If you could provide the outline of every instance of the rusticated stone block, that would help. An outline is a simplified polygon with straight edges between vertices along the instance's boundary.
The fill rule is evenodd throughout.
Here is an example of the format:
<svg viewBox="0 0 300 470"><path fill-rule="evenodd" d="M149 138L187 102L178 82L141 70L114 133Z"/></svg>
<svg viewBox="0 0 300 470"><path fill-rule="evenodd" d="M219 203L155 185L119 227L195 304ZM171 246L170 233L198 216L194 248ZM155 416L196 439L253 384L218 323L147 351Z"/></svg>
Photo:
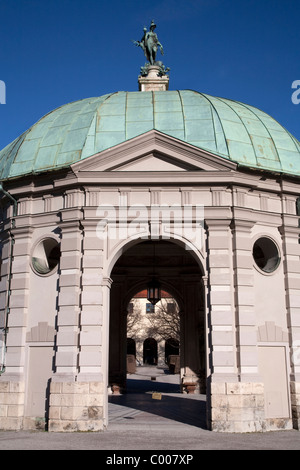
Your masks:
<svg viewBox="0 0 300 470"><path fill-rule="evenodd" d="M89 406L88 409L88 418L91 419L102 419L103 417L103 406Z"/></svg>
<svg viewBox="0 0 300 470"><path fill-rule="evenodd" d="M87 407L81 406L83 407L62 407L61 410L61 420L81 420L86 419L88 418Z"/></svg>
<svg viewBox="0 0 300 470"><path fill-rule="evenodd" d="M59 407L51 406L49 412L49 419L52 420L59 420L60 418L61 411L61 407Z"/></svg>
<svg viewBox="0 0 300 470"><path fill-rule="evenodd" d="M0 392L7 393L9 392L9 384L11 383L7 382L4 382L0 381Z"/></svg>
<svg viewBox="0 0 300 470"><path fill-rule="evenodd" d="M101 382L90 382L89 385L89 392L92 394L103 394L104 390L104 384Z"/></svg>
<svg viewBox="0 0 300 470"><path fill-rule="evenodd" d="M20 417L24 416L24 405L9 405L8 408L7 412L7 416L12 417Z"/></svg>
<svg viewBox="0 0 300 470"><path fill-rule="evenodd" d="M62 393L71 394L88 394L89 392L89 385L88 383L78 382L64 382L62 388Z"/></svg>
<svg viewBox="0 0 300 470"><path fill-rule="evenodd" d="M62 385L64 385L60 382L54 382L52 381L50 385L50 393L53 394L57 394L61 393L62 389Z"/></svg>
<svg viewBox="0 0 300 470"><path fill-rule="evenodd" d="M0 404L0 417L6 417L8 412L8 405Z"/></svg>
<svg viewBox="0 0 300 470"><path fill-rule="evenodd" d="M226 386L226 392L228 395L231 394L240 394L245 395L260 394L264 393L264 387L262 383L240 382L236 382L238 383L227 383Z"/></svg>
<svg viewBox="0 0 300 470"><path fill-rule="evenodd" d="M294 428L300 430L300 384L299 382L291 381L290 385L291 395L292 418Z"/></svg>
<svg viewBox="0 0 300 470"><path fill-rule="evenodd" d="M226 385L225 383L213 382L212 382L210 386L211 386L211 393L212 395L216 394L220 394L225 395L226 391Z"/></svg>
<svg viewBox="0 0 300 470"><path fill-rule="evenodd" d="M264 395L263 384L259 383L245 383L241 382L231 383L216 383L211 383L211 430L219 432L258 432L263 431L265 427L264 416Z"/></svg>
<svg viewBox="0 0 300 470"><path fill-rule="evenodd" d="M104 387L102 382L64 382L59 386L51 387L49 421L49 431L56 432L98 431L103 429L103 395Z"/></svg>
<svg viewBox="0 0 300 470"><path fill-rule="evenodd" d="M4 418L0 418L0 429L9 431L10 430L17 431L22 429L23 425L23 418L21 417L2 417Z"/></svg>
<svg viewBox="0 0 300 470"><path fill-rule="evenodd" d="M84 432L93 431L95 432L102 431L104 428L103 420L99 420L77 421L73 421L51 420L49 423L49 432Z"/></svg>
<svg viewBox="0 0 300 470"><path fill-rule="evenodd" d="M0 404L9 405L23 404L24 402L24 395L20 393L15 393L9 392L11 393L0 393Z"/></svg>

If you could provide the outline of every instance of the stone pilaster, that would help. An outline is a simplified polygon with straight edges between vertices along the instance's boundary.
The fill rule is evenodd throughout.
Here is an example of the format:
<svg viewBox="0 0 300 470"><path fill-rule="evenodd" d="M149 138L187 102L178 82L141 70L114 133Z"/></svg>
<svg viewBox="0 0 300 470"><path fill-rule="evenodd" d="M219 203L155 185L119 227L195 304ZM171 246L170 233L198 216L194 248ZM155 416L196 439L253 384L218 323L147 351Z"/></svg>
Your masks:
<svg viewBox="0 0 300 470"><path fill-rule="evenodd" d="M82 246L82 230L80 222L82 215L81 211L75 209L62 212L61 235L61 248L60 271L59 285L58 308L58 322L56 364L56 377L64 376L64 381L68 376L72 382L78 374L78 356L79 350L78 346L79 328L81 282Z"/></svg>
<svg viewBox="0 0 300 470"><path fill-rule="evenodd" d="M0 378L0 429L13 430L18 430L22 429L25 403L25 379L24 375L25 361L25 348L27 317L29 294L29 277L32 230L23 218L22 224L12 229L12 236L14 240L13 249L13 263L11 267L10 294L6 298L5 306L7 318L3 319L7 324L9 331L6 344L7 351L5 358L5 371ZM5 276L5 284L8 289L8 279L10 267L9 259L11 255L10 247L10 243L5 245L6 259L7 261L4 266Z"/></svg>
<svg viewBox="0 0 300 470"><path fill-rule="evenodd" d="M250 314L252 302L246 279L237 281L233 274L233 268L238 269L240 275L246 260L246 269L249 270L249 247L246 242L245 227L240 227L233 240L230 225L231 220L222 218L214 220L206 220L208 235L208 291L209 295L208 308L209 317L208 322L211 338L209 345L211 349L209 364L211 372L207 396L208 424L213 431L236 432L250 432L263 430L264 409L264 398L263 385L252 372L256 372L257 361L255 352L250 349L254 347L253 330L253 318ZM237 345L236 330L236 306L238 310L238 341L241 341L241 346ZM241 383L242 373L251 372L247 381L245 374ZM250 340L248 336L250 319ZM234 297L234 288L238 291ZM246 224L247 232L250 224Z"/></svg>
<svg viewBox="0 0 300 470"><path fill-rule="evenodd" d="M232 227L233 235L233 260L235 301L236 315L237 349L237 363L239 379L242 382L260 382L258 375L258 362L257 339L256 322L254 304L254 290L253 267L252 244L251 230L253 226L253 221L240 220L234 219L234 223Z"/></svg>
<svg viewBox="0 0 300 470"><path fill-rule="evenodd" d="M292 416L294 428L300 430L300 285L299 281L300 277L300 262L299 264L300 250L299 237L300 229L298 226L298 220L294 217L284 216L283 221L283 225L280 230L283 243L283 258L286 294L287 316L287 321L289 333L289 338L291 350L291 375L290 379L291 393Z"/></svg>
<svg viewBox="0 0 300 470"><path fill-rule="evenodd" d="M81 430L80 413L85 415L85 422L89 416L86 410L85 396L81 396L83 388L76 382L78 373L79 335L81 279L82 247L82 229L80 223L83 213L78 209L68 209L62 212L61 233L61 248L60 271L58 305L58 315L57 348L55 361L56 371L52 378L50 389L49 431L68 431Z"/></svg>
<svg viewBox="0 0 300 470"><path fill-rule="evenodd" d="M79 361L79 371L78 380L82 381L86 378L99 381L103 381L102 346L103 304L102 282L103 278L103 240L97 237L97 220L84 220L83 223L84 236L83 241L82 288L81 297L81 312L80 333L79 342L80 346Z"/></svg>
<svg viewBox="0 0 300 470"><path fill-rule="evenodd" d="M5 356L6 348L5 349L7 320L9 309L10 282L11 276L12 250L14 241L8 227L8 229L2 232L0 241L1 245L1 255L0 298L0 373L4 371Z"/></svg>
<svg viewBox="0 0 300 470"><path fill-rule="evenodd" d="M235 346L235 325L232 272L232 249L230 223L232 219L205 219L208 235L208 296L209 328L211 337L209 343L210 349L210 367L212 372L213 380L218 380L223 381L228 380L232 381L237 380L236 369Z"/></svg>
<svg viewBox="0 0 300 470"><path fill-rule="evenodd" d="M98 239L96 233L96 221L83 220L83 212L78 209L69 209L62 212L62 222L60 226L62 231L61 254L61 264L57 343L56 366L57 370L52 379L50 395L49 431L55 432L98 431L104 428L104 415L107 414L105 402L106 381L104 381L102 339L103 305L102 284L103 276L102 269L103 263L102 240Z"/></svg>

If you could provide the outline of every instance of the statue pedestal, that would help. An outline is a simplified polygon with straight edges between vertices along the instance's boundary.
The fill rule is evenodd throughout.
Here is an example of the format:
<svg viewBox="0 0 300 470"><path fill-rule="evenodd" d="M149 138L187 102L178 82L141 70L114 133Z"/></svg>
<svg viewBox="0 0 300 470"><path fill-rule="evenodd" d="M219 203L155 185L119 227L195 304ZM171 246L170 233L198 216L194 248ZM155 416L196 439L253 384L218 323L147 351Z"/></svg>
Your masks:
<svg viewBox="0 0 300 470"><path fill-rule="evenodd" d="M159 70L160 72L160 67L155 65L151 65L153 66L149 66L148 76L139 76L138 79L139 87L139 91L167 91L169 86L169 77L165 75L163 76L158 76Z"/></svg>

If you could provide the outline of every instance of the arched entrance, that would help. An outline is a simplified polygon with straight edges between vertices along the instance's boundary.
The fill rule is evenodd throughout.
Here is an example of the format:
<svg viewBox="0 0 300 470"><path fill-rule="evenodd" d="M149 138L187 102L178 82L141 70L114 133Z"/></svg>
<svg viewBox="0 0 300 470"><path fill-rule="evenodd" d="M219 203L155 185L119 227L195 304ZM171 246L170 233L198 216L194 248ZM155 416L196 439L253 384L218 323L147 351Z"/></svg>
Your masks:
<svg viewBox="0 0 300 470"><path fill-rule="evenodd" d="M157 365L158 355L157 341L153 338L148 338L144 341L143 348L143 363L149 365Z"/></svg>
<svg viewBox="0 0 300 470"><path fill-rule="evenodd" d="M116 384L122 392L126 392L127 315L129 302L140 290L144 289L153 276L153 270L163 289L170 293L177 300L180 311L180 390L184 393L206 393L206 361L205 332L205 314L204 289L202 280L203 272L200 263L191 252L173 241L157 241L147 240L136 244L128 248L119 258L112 269L111 276L112 281L110 297L110 328L109 351L109 386L113 388ZM157 362L157 352L153 342L149 337L144 346L144 362ZM171 347L171 343L167 343L167 349L177 352ZM153 259L153 249L155 243L155 259Z"/></svg>

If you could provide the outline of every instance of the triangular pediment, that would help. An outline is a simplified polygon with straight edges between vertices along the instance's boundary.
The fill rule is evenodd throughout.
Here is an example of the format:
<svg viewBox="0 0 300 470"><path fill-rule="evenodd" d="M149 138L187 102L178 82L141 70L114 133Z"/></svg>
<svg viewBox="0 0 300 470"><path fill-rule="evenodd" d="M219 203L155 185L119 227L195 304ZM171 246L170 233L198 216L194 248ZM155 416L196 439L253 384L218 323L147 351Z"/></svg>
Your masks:
<svg viewBox="0 0 300 470"><path fill-rule="evenodd" d="M111 170L114 171L139 171L137 172L157 171L161 172L168 171L195 171L199 170L199 168L190 164L186 164L185 162L172 158L168 158L167 156L155 152L138 158L132 161L127 162L116 167Z"/></svg>
<svg viewBox="0 0 300 470"><path fill-rule="evenodd" d="M72 165L73 172L77 174L84 174L102 172L131 172L136 173L159 172L188 172L211 171L228 171L236 169L236 164L224 158L198 148L174 138L154 130L142 135L80 161Z"/></svg>

